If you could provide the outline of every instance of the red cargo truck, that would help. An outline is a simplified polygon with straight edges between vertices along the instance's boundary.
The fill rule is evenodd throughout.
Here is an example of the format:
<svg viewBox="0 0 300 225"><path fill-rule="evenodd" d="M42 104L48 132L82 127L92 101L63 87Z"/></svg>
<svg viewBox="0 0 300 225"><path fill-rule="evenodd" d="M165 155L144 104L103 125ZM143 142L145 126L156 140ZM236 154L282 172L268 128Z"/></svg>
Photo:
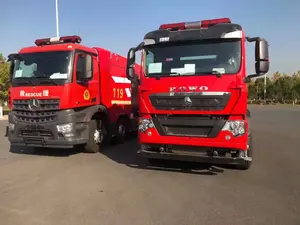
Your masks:
<svg viewBox="0 0 300 225"><path fill-rule="evenodd" d="M232 23L228 17L218 19L195 22L168 24L161 25L159 29L148 33L144 37L144 41L136 47L129 50L127 60L127 77L139 86L137 95L139 104L139 140L141 147L138 153L150 159L163 159L197 161L212 164L233 164L242 169L248 169L252 161L252 136L250 124L250 113L247 107L247 98L248 94L247 85L251 78L266 74L269 68L268 42L261 38L252 38L246 37L242 28L239 24ZM246 76L246 41L255 43L255 65L256 73ZM139 79L134 71L135 59L135 52L142 50L142 72Z"/></svg>
<svg viewBox="0 0 300 225"><path fill-rule="evenodd" d="M81 40L80 36L65 36L67 37L40 39L35 41L36 46L23 48L16 54L12 54L8 57L11 62L11 72L10 103L12 110L9 114L8 138L12 145L57 148L70 148L83 145L86 152L98 152L102 143L109 143L113 138L122 143L128 133L137 129L137 118L131 114L131 83L126 77L126 58L102 48L96 47L91 48L80 44ZM135 64L135 69L139 72L139 65Z"/></svg>

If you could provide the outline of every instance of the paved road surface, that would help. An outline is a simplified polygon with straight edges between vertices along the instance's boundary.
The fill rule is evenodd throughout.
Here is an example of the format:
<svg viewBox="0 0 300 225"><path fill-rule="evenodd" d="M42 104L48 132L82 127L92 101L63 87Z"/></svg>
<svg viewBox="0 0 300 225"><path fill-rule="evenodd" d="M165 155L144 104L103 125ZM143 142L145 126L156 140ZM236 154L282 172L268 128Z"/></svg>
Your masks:
<svg viewBox="0 0 300 225"><path fill-rule="evenodd" d="M300 225L300 107L273 107L254 107L252 111L255 147L255 160L250 171L239 171L226 168L216 168L211 171L193 164L192 171L181 170L174 168L150 168L142 165L147 163L134 155L137 148L134 140L122 146L114 146L108 149L103 153L95 155L64 151L53 151L41 152L37 155L31 154L30 150L14 149L10 151L8 141L3 137L5 121L0 121L0 146L0 224L7 225L42 225L46 224L57 225L69 224L76 225L113 224L150 225L154 224L179 225L183 224L194 225L210 224L215 225L240 225L265 224Z"/></svg>

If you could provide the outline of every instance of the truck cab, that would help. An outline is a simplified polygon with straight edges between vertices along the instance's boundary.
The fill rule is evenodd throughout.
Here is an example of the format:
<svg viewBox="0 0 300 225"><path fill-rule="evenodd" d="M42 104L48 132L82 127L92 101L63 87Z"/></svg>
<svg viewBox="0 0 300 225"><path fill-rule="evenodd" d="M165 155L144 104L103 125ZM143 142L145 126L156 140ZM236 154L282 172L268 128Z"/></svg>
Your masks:
<svg viewBox="0 0 300 225"><path fill-rule="evenodd" d="M159 159L196 161L215 164L233 164L245 169L250 167L252 160L250 114L247 105L248 90L247 85L251 78L261 76L268 72L269 66L268 42L261 38L252 38L246 37L242 28L239 24L233 24L229 18L167 24L162 24L159 28L146 34L143 41L136 47L129 50L127 60L127 77L139 84L139 139L141 147L138 152L141 156L151 159ZM255 42L255 62L256 73L246 75L246 41ZM136 51L142 51L142 70L140 79L138 79L132 68L135 61L135 55Z"/></svg>

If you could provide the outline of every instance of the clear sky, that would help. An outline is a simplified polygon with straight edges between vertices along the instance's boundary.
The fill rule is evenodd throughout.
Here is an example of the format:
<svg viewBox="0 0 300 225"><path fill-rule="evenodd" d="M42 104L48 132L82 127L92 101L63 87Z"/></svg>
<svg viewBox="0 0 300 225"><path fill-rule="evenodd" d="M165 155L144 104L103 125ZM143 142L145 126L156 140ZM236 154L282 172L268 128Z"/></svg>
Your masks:
<svg viewBox="0 0 300 225"><path fill-rule="evenodd" d="M128 49L140 43L145 33L158 28L160 24L170 22L193 21L223 17L230 17L233 22L242 24L247 36L261 36L269 41L271 66L270 73L278 71L290 74L300 69L300 0L294 0L246 0L184 0L153 0L149 1L135 0L59 0L59 14L60 36L78 34L83 38L83 44L90 46L99 46L126 56ZM0 36L0 50L6 57L10 52L15 52L25 46L33 45L35 39L39 38L52 37L56 35L55 16L55 0L0 0L0 24L2 29ZM248 48L247 60L249 73L254 70L254 46Z"/></svg>

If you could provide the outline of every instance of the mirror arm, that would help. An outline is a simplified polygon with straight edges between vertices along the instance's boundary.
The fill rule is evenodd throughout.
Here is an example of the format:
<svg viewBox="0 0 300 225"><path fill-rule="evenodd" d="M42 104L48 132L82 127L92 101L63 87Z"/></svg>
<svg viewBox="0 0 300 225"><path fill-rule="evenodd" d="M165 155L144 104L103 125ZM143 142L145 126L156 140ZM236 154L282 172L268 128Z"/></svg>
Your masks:
<svg viewBox="0 0 300 225"><path fill-rule="evenodd" d="M250 83L252 78L261 76L265 75L265 73L262 73L258 74L251 74L244 78L244 82L246 83Z"/></svg>
<svg viewBox="0 0 300 225"><path fill-rule="evenodd" d="M136 52L140 50L144 47L144 42L142 42L135 48L134 52Z"/></svg>
<svg viewBox="0 0 300 225"><path fill-rule="evenodd" d="M247 77L251 79L252 78L265 75L265 73L261 73L257 74L251 74L247 76Z"/></svg>
<svg viewBox="0 0 300 225"><path fill-rule="evenodd" d="M258 37L246 37L246 39L248 42L252 42L261 41L265 39Z"/></svg>

